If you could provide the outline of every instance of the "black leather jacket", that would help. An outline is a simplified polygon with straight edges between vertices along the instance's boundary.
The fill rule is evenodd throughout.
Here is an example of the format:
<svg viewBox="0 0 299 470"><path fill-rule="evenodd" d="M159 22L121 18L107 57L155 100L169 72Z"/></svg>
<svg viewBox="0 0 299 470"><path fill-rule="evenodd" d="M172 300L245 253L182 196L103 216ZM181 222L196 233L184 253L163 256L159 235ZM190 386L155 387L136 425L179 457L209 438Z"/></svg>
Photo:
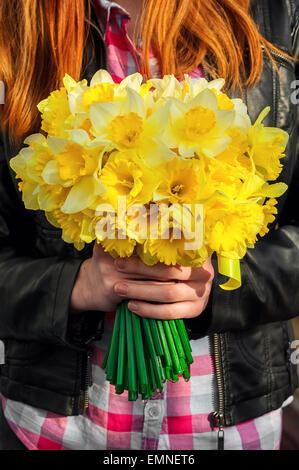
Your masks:
<svg viewBox="0 0 299 470"><path fill-rule="evenodd" d="M298 385L296 366L290 362L292 331L289 320L299 314L299 184L297 106L290 101L291 87L296 77L294 63L276 54L279 76L266 56L261 80L254 89L244 91L243 97L247 103L250 116L253 122L264 107L271 105L271 111L266 120L266 125L278 126L291 134L281 179L289 185L288 194L279 200L279 228L273 226L270 233L259 242L254 250L250 250L241 265L243 283L241 288L232 292L225 292L218 287L221 282L220 276L216 275L209 306L201 316L187 322L191 338L199 338L208 334L213 336L219 394L217 407L222 423L227 426L259 416L279 407ZM5 342L5 364L1 366L0 389L3 396L63 415L75 415L84 413L86 394L90 381L88 360L90 347L95 338L100 338L103 314L99 312L87 312L77 316L69 316L69 300L76 276L82 261L91 255L92 247L88 245L81 253L63 242L59 230L49 225L42 213L24 210L13 172L9 168L9 160L18 153L19 148L10 148L7 137L3 135L0 151L0 338ZM253 13L263 35L280 48L299 58L299 0L258 0L252 3ZM83 75L89 80L95 71L106 66L106 54L101 35L94 26L91 32L96 46L96 56L91 59L91 42L86 45L85 62L88 66Z"/></svg>

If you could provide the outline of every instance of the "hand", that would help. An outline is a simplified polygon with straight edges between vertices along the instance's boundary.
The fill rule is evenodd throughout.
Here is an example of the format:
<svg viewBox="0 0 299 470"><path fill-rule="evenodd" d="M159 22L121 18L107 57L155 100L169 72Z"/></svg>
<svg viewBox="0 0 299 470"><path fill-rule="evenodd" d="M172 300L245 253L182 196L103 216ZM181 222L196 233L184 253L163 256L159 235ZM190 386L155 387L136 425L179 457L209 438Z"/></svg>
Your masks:
<svg viewBox="0 0 299 470"><path fill-rule="evenodd" d="M114 311L123 298L119 296L114 288L115 284L135 278L140 278L145 279L143 275L138 273L130 274L124 273L118 270L114 259L107 253L103 249L100 245L95 244L92 257L84 261L81 266L71 295L70 304L70 309L71 313L79 313L83 311L100 311L107 312Z"/></svg>
<svg viewBox="0 0 299 470"><path fill-rule="evenodd" d="M131 299L129 305L130 310L138 315L150 318L164 319L191 318L200 315L206 307L210 295L214 273L212 263L210 258L205 262L202 268L168 267L162 264L158 264L152 267L144 265L138 258L133 257L128 259L121 259L117 260L118 270L124 274L129 275L141 275L152 280L129 280L125 282L121 281L116 284L114 290L120 297Z"/></svg>
<svg viewBox="0 0 299 470"><path fill-rule="evenodd" d="M113 311L124 298L131 299L129 305L130 309L141 316L157 318L190 318L199 315L205 308L209 297L214 273L210 258L201 268L168 267L162 264L154 266L146 266L141 260L136 257L115 260L98 245L94 245L93 257L82 263L71 297L71 309L72 313L91 310L106 311Z"/></svg>

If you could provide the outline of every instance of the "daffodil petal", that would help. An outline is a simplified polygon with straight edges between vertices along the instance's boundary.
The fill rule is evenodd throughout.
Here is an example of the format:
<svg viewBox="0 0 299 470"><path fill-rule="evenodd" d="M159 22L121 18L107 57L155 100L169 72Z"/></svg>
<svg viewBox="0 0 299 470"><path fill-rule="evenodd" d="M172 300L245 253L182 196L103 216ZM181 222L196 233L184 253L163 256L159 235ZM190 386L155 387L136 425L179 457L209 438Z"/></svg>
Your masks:
<svg viewBox="0 0 299 470"><path fill-rule="evenodd" d="M76 129L68 131L70 138L72 141L82 146L88 146L88 145L90 142L90 138L88 134L85 130L81 129Z"/></svg>
<svg viewBox="0 0 299 470"><path fill-rule="evenodd" d="M127 92L127 98L125 101L123 110L124 114L128 114L132 112L133 109L135 114L136 113L143 118L145 118L146 114L146 109L144 101L140 95L134 90L128 87Z"/></svg>
<svg viewBox="0 0 299 470"><path fill-rule="evenodd" d="M143 80L143 76L139 73L135 73L135 74L130 75L124 79L122 81L119 86L120 90L122 90L128 87L136 91L137 92L139 92L140 88L141 85Z"/></svg>
<svg viewBox="0 0 299 470"><path fill-rule="evenodd" d="M29 181L25 181L22 190L22 198L24 202L26 208L30 210L39 210L40 208L38 202L38 197L39 187L41 187L34 182Z"/></svg>
<svg viewBox="0 0 299 470"><path fill-rule="evenodd" d="M94 201L96 196L102 194L105 190L101 182L97 181L93 176L86 176L81 179L77 184L73 186L68 195L64 204L61 209L63 213L70 214L80 212L87 208L91 206Z"/></svg>
<svg viewBox="0 0 299 470"><path fill-rule="evenodd" d="M74 88L77 86L77 82L70 76L67 74L66 73L63 79L63 83L65 87L69 94L69 92Z"/></svg>
<svg viewBox="0 0 299 470"><path fill-rule="evenodd" d="M24 141L24 143L29 145L29 144L37 142L43 143L47 140L46 139L43 134L38 133L28 136Z"/></svg>
<svg viewBox="0 0 299 470"><path fill-rule="evenodd" d="M98 70L93 76L90 82L90 87L94 87L95 85L103 83L107 83L114 84L114 82L111 76L108 72L108 71L101 69L102 70Z"/></svg>
<svg viewBox="0 0 299 470"><path fill-rule="evenodd" d="M270 184L264 184L260 190L259 193L263 196L269 198L277 198L281 196L287 191L288 187L285 183L281 182L273 184L269 185Z"/></svg>
<svg viewBox="0 0 299 470"><path fill-rule="evenodd" d="M189 103L190 109L199 106L215 111L218 109L218 103L217 98L213 92L209 89L205 89L200 93Z"/></svg>
<svg viewBox="0 0 299 470"><path fill-rule="evenodd" d="M120 114L120 103L118 102L108 103L100 102L98 103L93 103L90 109L90 118L92 125L98 136L105 134L108 125L114 118Z"/></svg>
<svg viewBox="0 0 299 470"><path fill-rule="evenodd" d="M49 185L65 185L67 182L61 179L59 173L58 164L56 160L50 160L46 165L41 175L45 183Z"/></svg>
<svg viewBox="0 0 299 470"><path fill-rule="evenodd" d="M46 187L43 186L42 185L38 194L38 203L41 210L48 212L50 212L56 209L56 205L52 197L50 192L48 191Z"/></svg>
<svg viewBox="0 0 299 470"><path fill-rule="evenodd" d="M60 153L64 151L65 148L68 143L69 142L65 139L49 136L48 137L47 142L50 149L55 155Z"/></svg>

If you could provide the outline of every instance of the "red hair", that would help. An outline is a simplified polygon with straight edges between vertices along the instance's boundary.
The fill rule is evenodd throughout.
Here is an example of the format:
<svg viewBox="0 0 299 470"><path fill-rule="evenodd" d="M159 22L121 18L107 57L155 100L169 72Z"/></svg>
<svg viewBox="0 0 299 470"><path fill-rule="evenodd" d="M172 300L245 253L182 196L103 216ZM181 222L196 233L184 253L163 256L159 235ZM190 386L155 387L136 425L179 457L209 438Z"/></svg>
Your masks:
<svg viewBox="0 0 299 470"><path fill-rule="evenodd" d="M11 140L20 141L25 135L38 129L40 118L36 105L52 91L60 87L65 72L77 80L80 76L85 42L88 34L91 0L1 0L0 5L0 78L6 86L6 104L0 106L1 126L3 131L8 133ZM226 79L227 85L232 87L251 86L258 82L262 70L263 60L262 45L269 54L274 48L262 37L249 13L250 0L145 0L140 26L144 48L145 70L150 77L148 61L150 43L160 61L163 74L173 73L179 75L190 72L200 64L204 65L208 73L213 77L220 76ZM245 52L250 59L245 63Z"/></svg>

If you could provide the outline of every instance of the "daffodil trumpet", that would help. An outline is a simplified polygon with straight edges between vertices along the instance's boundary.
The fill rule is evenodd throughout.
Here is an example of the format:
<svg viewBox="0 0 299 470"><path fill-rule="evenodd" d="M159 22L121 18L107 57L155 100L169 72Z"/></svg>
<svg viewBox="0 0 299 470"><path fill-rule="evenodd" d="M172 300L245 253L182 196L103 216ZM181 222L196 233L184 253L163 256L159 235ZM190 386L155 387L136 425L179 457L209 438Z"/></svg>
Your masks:
<svg viewBox="0 0 299 470"><path fill-rule="evenodd" d="M277 200L288 188L280 179L288 136L286 131L263 124L270 108L262 109L255 123L251 122L245 103L240 99L231 99L223 90L224 80L191 79L187 74L180 83L172 74L145 82L139 72L116 84L106 70L98 70L89 82L83 80L78 82L66 74L61 87L37 105L41 115L41 132L28 136L24 142L26 146L9 162L15 173L26 209L43 211L48 222L61 231L62 239L81 251L86 244L99 243L113 258L137 256L147 265L162 263L168 266L200 267L213 253L217 256L219 273L228 278L221 286L224 297L230 291L241 287L240 261L274 225L277 213ZM118 306L112 337L102 365L111 384L115 385L116 393L128 392L128 400L145 399L162 390L165 380L178 381L180 375L187 381L192 373L192 351L183 320L168 321L141 319L130 311L126 301Z"/></svg>

